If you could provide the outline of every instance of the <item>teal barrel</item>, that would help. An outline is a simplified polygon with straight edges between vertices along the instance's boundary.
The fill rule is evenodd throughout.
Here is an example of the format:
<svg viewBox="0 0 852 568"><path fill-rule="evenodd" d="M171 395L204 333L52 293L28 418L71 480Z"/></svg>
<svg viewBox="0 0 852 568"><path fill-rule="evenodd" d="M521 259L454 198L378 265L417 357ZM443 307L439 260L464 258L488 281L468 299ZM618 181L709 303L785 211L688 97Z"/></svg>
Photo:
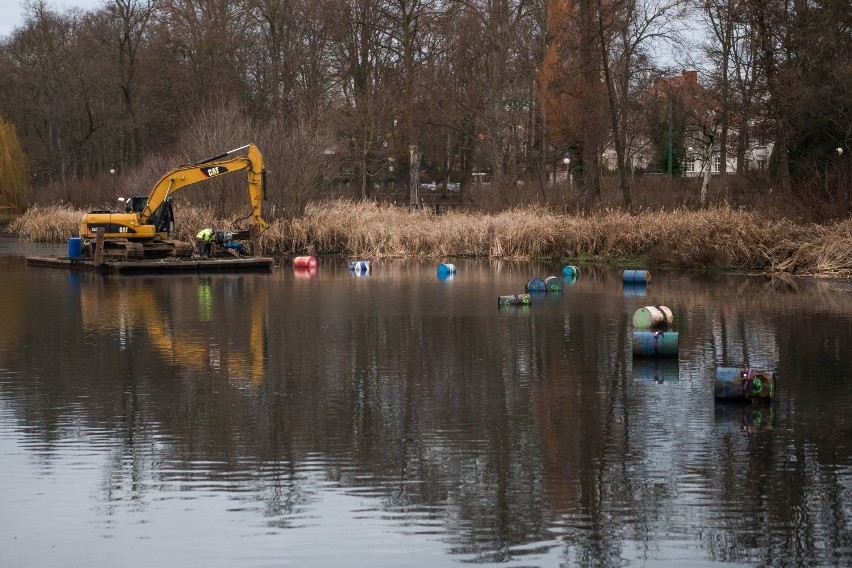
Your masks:
<svg viewBox="0 0 852 568"><path fill-rule="evenodd" d="M80 258L82 255L82 239L79 237L70 237L68 244L68 256L71 258Z"/></svg>
<svg viewBox="0 0 852 568"><path fill-rule="evenodd" d="M540 278L532 278L526 285L526 293L537 292L545 292L547 289L547 287L544 280Z"/></svg>
<svg viewBox="0 0 852 568"><path fill-rule="evenodd" d="M545 285L547 290L552 293L561 292L563 289L563 283L561 279L555 276L550 276L544 279Z"/></svg>
<svg viewBox="0 0 852 568"><path fill-rule="evenodd" d="M512 295L504 295L498 297L498 307L510 306L517 305L530 305L530 294L514 294Z"/></svg>
<svg viewBox="0 0 852 568"><path fill-rule="evenodd" d="M714 398L721 400L744 401L764 400L769 401L775 396L776 384L774 371L757 369L749 367L742 368L730 367L717 367L714 381Z"/></svg>
<svg viewBox="0 0 852 568"><path fill-rule="evenodd" d="M623 284L646 284L652 279L649 271L645 270L628 269L623 271Z"/></svg>
<svg viewBox="0 0 852 568"><path fill-rule="evenodd" d="M568 283L574 282L579 276L579 271L577 267L572 265L567 265L563 267L562 274L563 280Z"/></svg>
<svg viewBox="0 0 852 568"><path fill-rule="evenodd" d="M678 357L678 332L646 331L634 331L632 347L634 357Z"/></svg>

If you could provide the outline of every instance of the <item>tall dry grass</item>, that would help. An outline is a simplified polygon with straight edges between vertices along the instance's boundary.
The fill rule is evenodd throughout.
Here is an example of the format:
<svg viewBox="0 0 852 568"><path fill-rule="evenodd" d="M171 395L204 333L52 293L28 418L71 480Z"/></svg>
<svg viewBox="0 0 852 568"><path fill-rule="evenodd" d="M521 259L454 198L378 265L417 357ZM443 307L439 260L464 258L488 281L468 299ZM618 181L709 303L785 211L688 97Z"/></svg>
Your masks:
<svg viewBox="0 0 852 568"><path fill-rule="evenodd" d="M31 206L19 217L9 224L8 231L18 234L21 239L33 242L65 242L70 238L78 235L80 222L83 212L67 204L55 204L42 206L36 205Z"/></svg>
<svg viewBox="0 0 852 568"><path fill-rule="evenodd" d="M634 214L616 208L587 213L567 214L537 206L520 207L493 214L454 212L438 215L425 210L412 211L391 205L340 199L309 204L300 218L274 220L261 240L266 254L322 254L378 258L425 257L429 258L480 257L507 259L551 258L562 260L619 260L691 268L740 269L825 277L852 277L852 218L828 224L796 223L784 218L768 219L759 214L723 206L705 210L648 211ZM84 212L60 205L30 208L11 228L27 240L60 242L76 234L78 221ZM200 228L237 229L235 218L217 219L212 208L182 206L177 212L176 239L191 240Z"/></svg>

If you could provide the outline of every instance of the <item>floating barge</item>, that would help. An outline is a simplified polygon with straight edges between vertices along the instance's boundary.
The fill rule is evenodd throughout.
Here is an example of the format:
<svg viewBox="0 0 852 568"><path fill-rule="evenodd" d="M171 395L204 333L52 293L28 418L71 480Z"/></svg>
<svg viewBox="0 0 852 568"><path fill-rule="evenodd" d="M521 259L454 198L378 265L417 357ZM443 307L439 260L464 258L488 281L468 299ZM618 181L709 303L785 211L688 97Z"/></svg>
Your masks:
<svg viewBox="0 0 852 568"><path fill-rule="evenodd" d="M104 261L98 266L91 260L82 258L60 257L26 257L27 266L58 268L80 271L93 271L114 274L198 272L270 271L274 263L274 259L270 257L220 258L185 258L169 257L160 259L140 260L118 260Z"/></svg>

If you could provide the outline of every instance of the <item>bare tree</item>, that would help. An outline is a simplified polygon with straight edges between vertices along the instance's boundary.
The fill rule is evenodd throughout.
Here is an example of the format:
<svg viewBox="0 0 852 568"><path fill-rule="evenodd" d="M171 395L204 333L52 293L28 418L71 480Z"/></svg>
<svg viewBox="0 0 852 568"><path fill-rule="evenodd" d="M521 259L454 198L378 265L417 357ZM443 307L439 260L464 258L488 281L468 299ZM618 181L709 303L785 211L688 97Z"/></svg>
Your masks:
<svg viewBox="0 0 852 568"><path fill-rule="evenodd" d="M672 21L682 16L685 5L682 0L627 0L616 2L596 1L596 29L604 82L606 87L613 146L615 150L620 189L624 205L631 207L630 182L632 166L629 160L626 126L630 123L629 112L631 107L630 102L636 96L638 76L643 69L647 69L648 55L647 50L651 41L670 36Z"/></svg>

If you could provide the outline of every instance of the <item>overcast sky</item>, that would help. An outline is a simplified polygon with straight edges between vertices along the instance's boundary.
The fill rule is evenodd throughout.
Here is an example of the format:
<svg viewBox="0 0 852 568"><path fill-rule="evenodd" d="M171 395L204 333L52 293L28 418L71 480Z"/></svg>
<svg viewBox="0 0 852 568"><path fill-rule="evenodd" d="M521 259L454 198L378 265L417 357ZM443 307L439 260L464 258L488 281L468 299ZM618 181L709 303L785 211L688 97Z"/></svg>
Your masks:
<svg viewBox="0 0 852 568"><path fill-rule="evenodd" d="M22 24L23 16L23 8L24 0L0 0L0 37L5 38L11 33L14 28ZM63 12L67 9L73 7L78 7L84 10L88 10L99 6L106 0L47 0L46 4L58 12Z"/></svg>

